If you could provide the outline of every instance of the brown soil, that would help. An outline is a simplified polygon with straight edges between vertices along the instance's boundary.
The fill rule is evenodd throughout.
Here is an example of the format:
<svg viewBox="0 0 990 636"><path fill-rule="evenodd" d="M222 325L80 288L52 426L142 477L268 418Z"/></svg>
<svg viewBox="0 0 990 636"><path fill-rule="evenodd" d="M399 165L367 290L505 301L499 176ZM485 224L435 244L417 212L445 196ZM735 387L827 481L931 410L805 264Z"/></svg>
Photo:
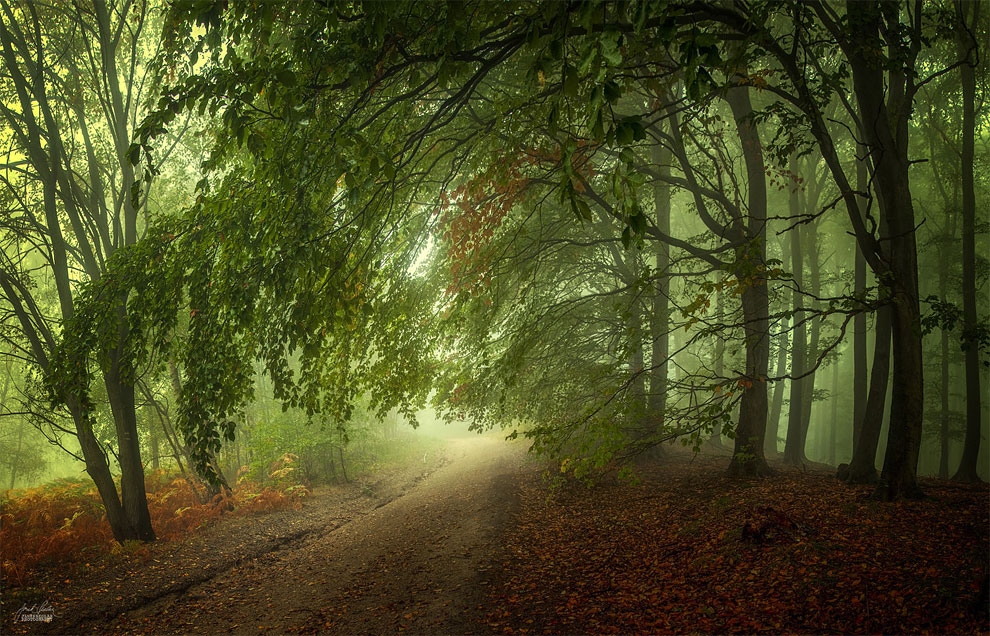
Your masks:
<svg viewBox="0 0 990 636"><path fill-rule="evenodd" d="M52 575L30 593L38 598L4 599L4 633L253 633L477 633L486 630L484 619L490 569L495 564L501 534L517 502L517 473L525 467L525 447L479 437L451 441L442 462L415 466L371 484L352 484L320 491L299 511L288 510L245 518L227 519L185 542L154 546L149 554L98 564L63 584ZM59 615L52 623L11 623L10 618L22 601L30 604L47 600Z"/></svg>

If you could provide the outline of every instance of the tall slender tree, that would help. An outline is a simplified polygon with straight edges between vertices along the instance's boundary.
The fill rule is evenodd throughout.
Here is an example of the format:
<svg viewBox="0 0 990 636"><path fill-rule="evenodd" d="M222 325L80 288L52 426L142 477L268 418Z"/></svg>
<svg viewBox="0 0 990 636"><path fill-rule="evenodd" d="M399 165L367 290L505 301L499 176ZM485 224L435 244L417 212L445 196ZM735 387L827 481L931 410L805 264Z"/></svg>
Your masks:
<svg viewBox="0 0 990 636"><path fill-rule="evenodd" d="M0 294L11 307L24 343L24 355L45 374L51 374L60 363L56 359L62 325L74 317L78 279L99 280L117 250L137 243L140 200L131 196L136 179L128 152L149 77L147 53L151 6L144 1L55 4L0 0L0 55L4 70L0 79L11 99L0 101L0 118L24 160L1 165L3 185L17 204L4 235L29 249L7 246L0 267ZM98 489L116 540L155 539L148 512L135 409L134 374L126 351L130 336L125 297L113 298L106 310L115 317L113 330L104 341L100 373L114 424L117 458L121 473L119 494L108 459L108 451L95 434L93 408L88 386L58 389L72 419L88 472ZM58 310L55 318L46 308L28 261L40 254L44 273L53 278Z"/></svg>
<svg viewBox="0 0 990 636"><path fill-rule="evenodd" d="M979 42L975 34L979 18L980 0L965 2L957 0L956 7L959 22L958 35L958 46L960 57L964 62L959 68L962 91L962 136L961 169L962 204L961 209L962 227L963 339L965 350L966 406L966 432L960 465L953 478L960 481L978 481L977 465L981 440L981 401L979 353L976 334L978 327L976 292L976 251L975 247L976 225L976 207L974 177L975 113L975 67L980 58Z"/></svg>

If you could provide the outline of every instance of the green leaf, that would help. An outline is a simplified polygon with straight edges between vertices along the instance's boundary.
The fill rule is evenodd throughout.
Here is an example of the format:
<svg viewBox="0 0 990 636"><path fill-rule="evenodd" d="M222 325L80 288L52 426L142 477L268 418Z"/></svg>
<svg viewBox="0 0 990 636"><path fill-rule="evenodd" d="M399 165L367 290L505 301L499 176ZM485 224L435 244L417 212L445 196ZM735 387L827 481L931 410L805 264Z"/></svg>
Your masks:
<svg viewBox="0 0 990 636"><path fill-rule="evenodd" d="M572 196L572 202L574 206L574 209L579 218L588 221L592 221L593 218L591 210L588 204L582 199Z"/></svg>
<svg viewBox="0 0 990 636"><path fill-rule="evenodd" d="M645 217L639 209L638 212L629 218L629 223L630 227L635 234L641 235L645 232L647 224Z"/></svg>
<svg viewBox="0 0 990 636"><path fill-rule="evenodd" d="M595 122L592 127L592 136L599 143L603 141L605 136L604 123L604 117L602 112L599 110L595 118Z"/></svg>
<svg viewBox="0 0 990 636"><path fill-rule="evenodd" d="M578 91L578 76L574 68L568 65L565 65L563 71L563 92L565 96L576 99Z"/></svg>
<svg viewBox="0 0 990 636"><path fill-rule="evenodd" d="M126 157L130 164L135 166L139 163L140 159L140 146L137 144L132 144L128 149Z"/></svg>
<svg viewBox="0 0 990 636"><path fill-rule="evenodd" d="M620 122L616 127L615 137L618 144L624 146L633 143L635 134L631 126L625 122Z"/></svg>
<svg viewBox="0 0 990 636"><path fill-rule="evenodd" d="M293 87L297 85L297 79L295 73L289 69L279 69L275 74L278 81L286 86Z"/></svg>
<svg viewBox="0 0 990 636"><path fill-rule="evenodd" d="M605 82L603 86L605 98L607 99L609 103L614 105L620 98L623 93L619 84L610 80Z"/></svg>

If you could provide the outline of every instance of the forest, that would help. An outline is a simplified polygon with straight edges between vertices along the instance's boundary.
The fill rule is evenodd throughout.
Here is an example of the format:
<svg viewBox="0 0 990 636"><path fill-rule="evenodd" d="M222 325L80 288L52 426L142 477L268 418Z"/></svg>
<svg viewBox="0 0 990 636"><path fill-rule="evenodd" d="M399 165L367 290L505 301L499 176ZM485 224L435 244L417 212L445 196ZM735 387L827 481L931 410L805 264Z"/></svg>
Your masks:
<svg viewBox="0 0 990 636"><path fill-rule="evenodd" d="M5 633L990 633L990 73L990 10L982 0L292 0L0 0L0 624Z"/></svg>

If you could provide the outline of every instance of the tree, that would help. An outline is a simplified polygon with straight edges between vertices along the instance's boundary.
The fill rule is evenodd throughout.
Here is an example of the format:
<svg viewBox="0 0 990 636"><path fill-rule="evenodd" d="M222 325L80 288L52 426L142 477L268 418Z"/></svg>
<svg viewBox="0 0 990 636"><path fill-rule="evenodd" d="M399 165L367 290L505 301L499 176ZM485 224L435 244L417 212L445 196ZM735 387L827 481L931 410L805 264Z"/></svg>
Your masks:
<svg viewBox="0 0 990 636"><path fill-rule="evenodd" d="M727 8L711 6L698 6L696 15L733 29L778 66L783 80L768 87L801 116L832 174L867 262L891 293L894 354L894 393L889 436L882 478L875 495L883 499L917 496L916 469L921 438L923 393L915 220L910 187L908 148L908 125L912 113L911 104L919 87L928 81L916 73L917 56L923 45L920 15L904 23L904 16L919 7L906 8L894 2L848 2L843 17L832 6L819 1L800 6L787 6L792 15L778 14L779 20L768 19L765 5ZM857 196L838 154L834 136L822 111L822 97L834 97L843 84L838 80L847 69L851 72L857 108L847 105L850 115L859 121L869 153L872 180L877 196L880 216L891 232L882 244L862 219ZM820 63L823 43L827 41L832 55L842 57L842 65L826 68ZM790 46L782 46L780 35L772 33L780 25L789 25Z"/></svg>
<svg viewBox="0 0 990 636"><path fill-rule="evenodd" d="M655 240L734 277L743 311L746 368L735 378L719 379L718 388L742 388L734 471L747 456L761 473L769 353L766 167L793 154L819 150L839 193L820 213L843 204L864 258L882 286L877 299L851 298L821 310L857 312L888 304L892 317L895 404L879 498L917 495L915 474L920 436L922 385L917 259L907 144L914 95L931 77L920 76L916 58L926 45L919 15L892 3L849 3L844 13L827 3L641 3L511 5L494 9L483 3L438 6L374 5L331 9L318 3L300 3L278 14L267 6L177 4L179 53L210 55L202 73L186 64L155 117L144 126L135 152L146 155L157 128L194 105L220 113L233 136L210 162L229 169L243 144L256 163L206 181L188 249L201 274L182 283L197 296L191 332L197 339L181 360L198 397L209 393L219 377L234 376L243 387L242 362L257 346L291 402L321 408L324 384L301 378L304 388L295 389L281 361L299 345L315 369L328 359L324 344L343 356L342 345L322 335L336 325L284 311L276 321L253 318L259 297L345 315L348 310L307 292L315 282L292 278L290 271L322 272L336 290L355 280L339 271L341 262L369 277L360 283L387 286L401 275L376 229L398 234L430 228L431 222L405 223L422 213L422 200L471 183L475 190L460 199L475 206L504 196L506 174L497 172L534 148L550 158L543 173L527 177L576 219L620 229L624 246ZM730 184L698 181L698 165L727 164L720 158L687 157L677 125L657 132L656 123L724 95L734 116L746 178ZM637 146L648 135L668 145L683 173L668 179L689 194L711 250L665 233L642 212L643 174L658 178ZM231 389L214 404L189 407L182 418L197 446L216 445L229 429L223 422L245 395ZM851 184L846 156L859 146L869 150L865 162L879 214L875 219L862 204L874 200ZM250 211L281 209L307 209L260 240L249 231L264 219ZM472 285L454 290L482 297L491 261L482 259L451 275ZM615 395L634 396L642 337L634 335L619 364L633 373ZM576 167L592 156L612 170L611 193ZM489 215L490 227L473 220L483 257L505 214ZM288 255L252 263L239 246L265 254L272 244L291 246ZM352 241L297 254L292 247L343 234ZM290 147L295 156L326 156L320 167L281 165ZM201 354L217 336L242 348L219 357ZM207 280L220 287L221 276L234 277L251 290L240 298L236 289L202 288ZM698 304L686 307L700 322L707 297L720 283L709 281ZM643 302L623 326L641 334ZM672 79L683 86L684 95L651 104L659 94L671 93ZM781 133L761 140L760 123L773 120ZM251 46L221 47L222 37L251 38ZM849 128L831 120L837 104L855 124ZM478 304L463 300L450 310L460 319ZM459 382L445 395L470 395L471 385ZM205 237L236 242L209 252ZM200 39L189 28L197 20L207 28ZM850 69L855 102L846 98ZM754 107L749 94L771 97ZM649 94L649 109L633 103Z"/></svg>
<svg viewBox="0 0 990 636"><path fill-rule="evenodd" d="M763 151L758 131L752 119L754 114L747 87L729 89L726 97L736 121L744 158L749 191L747 204L748 212L743 236L749 243L744 259L745 269L736 274L743 289L741 296L743 308L746 351L745 387L740 405L740 413L735 433L735 447L729 469L729 475L767 475L770 471L764 458L764 437L768 411L767 384L769 357L769 303L766 276L766 237L767 197Z"/></svg>
<svg viewBox="0 0 990 636"><path fill-rule="evenodd" d="M792 292L792 309L795 326L792 336L791 357L791 372L789 412L785 450L785 460L798 466L805 461L806 425L804 418L804 403L808 396L804 386L808 381L806 374L807 339L806 334L807 321L801 308L802 304L801 290L804 285L804 258L801 242L802 238L800 230L790 236L791 264L794 280L794 288ZM793 186L789 196L789 206L791 215L796 218L800 214L799 205L798 187ZM790 162L791 173L797 174L796 161L792 158Z"/></svg>
<svg viewBox="0 0 990 636"><path fill-rule="evenodd" d="M60 331L75 316L79 280L99 280L118 251L138 242L141 198L131 198L136 176L127 154L147 90L150 4L131 1L49 5L30 1L16 4L0 1L0 56L3 60L0 115L15 152L3 167L2 181L9 204L4 212L4 259L0 268L0 287L4 301L12 307L11 324L17 329L17 355L50 376L58 372ZM114 424L121 478L119 494L114 482L107 452L94 434L93 404L89 386L55 387L55 400L68 408L88 470L98 489L116 540L155 539L148 514L138 436L134 392L135 370L129 358L130 331L126 321L118 320L114 332L104 336L99 369ZM105 310L119 318L123 316L128 298L121 295L107 302ZM53 280L56 305L50 308L44 294Z"/></svg>
<svg viewBox="0 0 990 636"><path fill-rule="evenodd" d="M979 481L977 466L981 436L981 401L976 288L975 209L976 205L974 179L975 99L975 67L980 55L975 30L978 24L980 1L964 3L957 1L956 5L959 21L958 38L959 54L963 62L959 67L962 89L962 151L961 155L962 191L961 219L962 223L963 295L963 341L965 349L966 404L966 433L961 461L953 479L964 481Z"/></svg>

